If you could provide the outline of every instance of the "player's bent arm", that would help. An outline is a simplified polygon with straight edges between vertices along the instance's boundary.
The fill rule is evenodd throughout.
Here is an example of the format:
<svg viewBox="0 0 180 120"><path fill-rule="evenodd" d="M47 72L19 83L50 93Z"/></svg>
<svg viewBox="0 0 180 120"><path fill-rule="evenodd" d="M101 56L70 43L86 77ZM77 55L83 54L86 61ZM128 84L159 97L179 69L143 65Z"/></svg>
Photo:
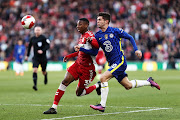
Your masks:
<svg viewBox="0 0 180 120"><path fill-rule="evenodd" d="M129 39L132 45L133 45L134 51L138 50L138 49L136 45L135 41L133 37L127 33L123 31L122 37L126 39Z"/></svg>
<svg viewBox="0 0 180 120"><path fill-rule="evenodd" d="M95 56L97 55L99 49L91 48L93 49L88 50L81 47L80 48L79 52L80 51L81 51L85 53L90 55Z"/></svg>
<svg viewBox="0 0 180 120"><path fill-rule="evenodd" d="M41 50L44 52L50 48L50 44L49 46L50 42L49 39L46 39L44 48Z"/></svg>
<svg viewBox="0 0 180 120"><path fill-rule="evenodd" d="M79 52L75 52L70 54L64 57L67 57L69 59L73 57L79 56L78 55Z"/></svg>

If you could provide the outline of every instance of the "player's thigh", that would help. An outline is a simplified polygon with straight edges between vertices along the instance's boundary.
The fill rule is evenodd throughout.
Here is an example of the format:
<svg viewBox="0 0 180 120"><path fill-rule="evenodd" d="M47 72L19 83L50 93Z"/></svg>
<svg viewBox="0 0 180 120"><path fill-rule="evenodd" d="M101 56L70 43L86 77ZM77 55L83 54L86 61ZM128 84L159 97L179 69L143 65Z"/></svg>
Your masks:
<svg viewBox="0 0 180 120"><path fill-rule="evenodd" d="M113 76L111 72L110 71L106 71L101 75L100 80L102 82L106 82L112 78Z"/></svg>
<svg viewBox="0 0 180 120"><path fill-rule="evenodd" d="M36 72L37 74L39 63L39 61L37 59L33 58L33 72Z"/></svg>
<svg viewBox="0 0 180 120"><path fill-rule="evenodd" d="M62 85L63 83L66 87L67 86L75 80L76 79L72 76L74 75L70 75L72 74L67 71L65 75L63 82L62 80Z"/></svg>
<svg viewBox="0 0 180 120"><path fill-rule="evenodd" d="M79 75L79 80L78 87L83 89L88 86L89 86L89 85L94 79L96 75L96 72L92 69L90 69L86 70L88 69L84 70L86 69L82 70L80 76Z"/></svg>
<svg viewBox="0 0 180 120"><path fill-rule="evenodd" d="M33 68L38 68L39 64L40 64L38 59L34 58L33 59Z"/></svg>
<svg viewBox="0 0 180 120"><path fill-rule="evenodd" d="M46 71L47 64L47 60L44 60L40 62L41 67L43 72Z"/></svg>

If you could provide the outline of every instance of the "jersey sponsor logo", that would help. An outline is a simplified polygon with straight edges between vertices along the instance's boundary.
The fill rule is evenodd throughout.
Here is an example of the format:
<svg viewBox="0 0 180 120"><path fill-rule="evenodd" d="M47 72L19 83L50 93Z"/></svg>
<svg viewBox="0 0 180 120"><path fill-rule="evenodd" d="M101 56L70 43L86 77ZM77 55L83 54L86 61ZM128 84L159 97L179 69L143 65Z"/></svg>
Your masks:
<svg viewBox="0 0 180 120"><path fill-rule="evenodd" d="M38 42L37 44L39 48L40 47L42 46L42 42Z"/></svg>
<svg viewBox="0 0 180 120"><path fill-rule="evenodd" d="M117 66L117 64L115 63L111 65L111 68L116 68Z"/></svg>
<svg viewBox="0 0 180 120"><path fill-rule="evenodd" d="M103 37L99 38L99 40L103 39L101 38Z"/></svg>
<svg viewBox="0 0 180 120"><path fill-rule="evenodd" d="M105 34L104 38L105 36L105 39L108 39L108 34Z"/></svg>
<svg viewBox="0 0 180 120"><path fill-rule="evenodd" d="M110 41L108 40L104 42L103 45L105 45L105 51L107 52L111 52L113 50L113 46L112 46Z"/></svg>
<svg viewBox="0 0 180 120"><path fill-rule="evenodd" d="M114 34L112 33L108 36L111 38L115 37L114 36Z"/></svg>

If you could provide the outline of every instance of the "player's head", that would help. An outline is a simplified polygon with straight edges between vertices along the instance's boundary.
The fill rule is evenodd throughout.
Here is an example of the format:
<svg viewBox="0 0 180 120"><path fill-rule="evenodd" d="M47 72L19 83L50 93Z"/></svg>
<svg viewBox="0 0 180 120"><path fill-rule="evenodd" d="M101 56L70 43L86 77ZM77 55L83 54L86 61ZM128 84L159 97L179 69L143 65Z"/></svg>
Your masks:
<svg viewBox="0 0 180 120"><path fill-rule="evenodd" d="M78 32L82 33L82 34L86 32L88 29L89 24L89 20L85 18L80 18L77 23L77 28Z"/></svg>
<svg viewBox="0 0 180 120"><path fill-rule="evenodd" d="M23 44L23 40L21 39L20 38L17 42L18 45L22 45Z"/></svg>
<svg viewBox="0 0 180 120"><path fill-rule="evenodd" d="M110 14L105 12L100 12L99 14L98 12L97 19L97 25L100 29L101 28L105 25L109 25L110 21Z"/></svg>
<svg viewBox="0 0 180 120"><path fill-rule="evenodd" d="M34 29L34 32L36 36L40 36L42 33L42 28L40 26L36 26Z"/></svg>

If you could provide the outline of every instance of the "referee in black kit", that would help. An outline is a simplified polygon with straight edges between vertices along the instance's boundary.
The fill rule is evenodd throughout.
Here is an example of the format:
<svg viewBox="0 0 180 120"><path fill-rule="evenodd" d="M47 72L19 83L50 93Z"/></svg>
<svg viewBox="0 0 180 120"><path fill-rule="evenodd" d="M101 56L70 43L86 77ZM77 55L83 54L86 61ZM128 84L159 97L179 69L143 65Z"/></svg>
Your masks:
<svg viewBox="0 0 180 120"><path fill-rule="evenodd" d="M34 29L35 36L33 36L30 40L28 48L27 55L25 58L25 60L28 60L28 58L30 54L31 47L33 46L34 50L34 56L32 62L33 60L33 80L34 84L33 88L36 92L38 90L37 87L37 73L39 64L40 64L42 68L42 72L44 76L44 84L48 84L46 83L48 82L46 69L47 63L46 51L48 50L50 45L49 46L50 42L49 39L45 39L47 38L43 35L42 34L42 28L40 26L36 26Z"/></svg>

